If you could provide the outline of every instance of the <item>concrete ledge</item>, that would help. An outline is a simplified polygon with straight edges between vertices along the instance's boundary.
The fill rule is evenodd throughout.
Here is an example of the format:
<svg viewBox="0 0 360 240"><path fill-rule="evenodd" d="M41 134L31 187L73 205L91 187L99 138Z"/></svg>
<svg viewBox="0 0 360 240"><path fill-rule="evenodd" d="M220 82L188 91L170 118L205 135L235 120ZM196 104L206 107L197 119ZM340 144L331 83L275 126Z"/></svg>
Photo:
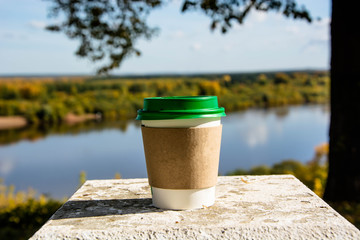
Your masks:
<svg viewBox="0 0 360 240"><path fill-rule="evenodd" d="M290 175L273 175L269 176L247 176L219 177L216 192L217 201L213 207L195 210L179 211L164 210L153 207L147 179L97 180L87 181L51 218L31 239L195 239L360 239L360 231L336 212L332 208L294 177Z"/></svg>

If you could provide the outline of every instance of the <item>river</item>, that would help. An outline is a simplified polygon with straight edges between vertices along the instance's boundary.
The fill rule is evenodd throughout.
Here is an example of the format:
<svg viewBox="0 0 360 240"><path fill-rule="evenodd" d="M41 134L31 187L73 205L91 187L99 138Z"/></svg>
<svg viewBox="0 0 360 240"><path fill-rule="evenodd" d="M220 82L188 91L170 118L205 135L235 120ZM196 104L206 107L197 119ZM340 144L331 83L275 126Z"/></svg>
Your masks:
<svg viewBox="0 0 360 240"><path fill-rule="evenodd" d="M138 122L134 121L127 122L105 123L92 123L84 127L79 126L70 128L43 131L38 135L34 134L34 129L29 130L0 131L2 142L0 146L0 178L8 185L12 184L16 186L16 190L25 190L31 187L40 193L44 193L52 197L59 198L71 196L78 187L80 171L85 171L88 179L113 179L116 173L120 173L123 178L139 178L146 177L146 169L140 128ZM313 158L315 146L328 141L328 133L330 112L327 105L305 105L263 109L253 109L229 114L224 118L222 118L223 130L219 169L219 173L224 175L237 168L249 169L253 166L265 164L270 166L275 163L288 159L294 159L305 163ZM3 143L5 138L9 138L8 142ZM41 131L36 128L36 133Z"/></svg>

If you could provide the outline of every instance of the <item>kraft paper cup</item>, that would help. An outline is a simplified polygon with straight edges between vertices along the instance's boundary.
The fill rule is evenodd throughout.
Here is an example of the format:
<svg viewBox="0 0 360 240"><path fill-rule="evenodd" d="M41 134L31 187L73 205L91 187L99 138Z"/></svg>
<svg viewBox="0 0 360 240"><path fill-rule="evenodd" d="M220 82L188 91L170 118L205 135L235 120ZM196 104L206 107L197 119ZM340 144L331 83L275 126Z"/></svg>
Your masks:
<svg viewBox="0 0 360 240"><path fill-rule="evenodd" d="M153 203L158 208L179 210L194 209L208 207L214 204L215 200L215 188L217 177L219 160L221 136L221 117L225 115L223 108L218 108L217 103L217 97L211 96L203 96L199 97L179 97L157 98L154 101L164 101L164 104L159 104L161 111L147 111L156 114L154 116L148 117L141 116L140 112L137 119L141 119L145 155L150 186L151 186ZM144 109L140 111L147 112L146 106L151 109L151 103L145 101L150 101L155 98L148 98L144 100ZM213 101L212 106L209 111L205 111L209 105L199 103L199 101L209 101ZM176 108L179 108L181 114L179 115ZM196 101L195 106L190 101Z"/></svg>

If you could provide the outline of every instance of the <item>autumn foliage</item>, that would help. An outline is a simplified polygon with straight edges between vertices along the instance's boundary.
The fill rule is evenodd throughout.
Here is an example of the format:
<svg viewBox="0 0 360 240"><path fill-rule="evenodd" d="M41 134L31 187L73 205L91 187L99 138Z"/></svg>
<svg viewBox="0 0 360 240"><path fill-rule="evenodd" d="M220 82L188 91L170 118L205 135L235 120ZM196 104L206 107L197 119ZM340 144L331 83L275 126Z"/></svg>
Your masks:
<svg viewBox="0 0 360 240"><path fill-rule="evenodd" d="M24 116L29 123L40 123L55 124L63 122L69 113L77 115L90 114L99 114L104 119L132 119L136 114L136 110L142 108L143 98L156 96L205 95L216 95L219 99L219 104L225 108L227 112L235 111L252 107L267 107L291 104L314 103L321 103L328 102L330 80L326 72L313 72L309 73L279 73L257 74L241 76L229 75L190 77L171 77L129 78L111 78L99 79L82 77L42 78L0 78L0 116Z"/></svg>

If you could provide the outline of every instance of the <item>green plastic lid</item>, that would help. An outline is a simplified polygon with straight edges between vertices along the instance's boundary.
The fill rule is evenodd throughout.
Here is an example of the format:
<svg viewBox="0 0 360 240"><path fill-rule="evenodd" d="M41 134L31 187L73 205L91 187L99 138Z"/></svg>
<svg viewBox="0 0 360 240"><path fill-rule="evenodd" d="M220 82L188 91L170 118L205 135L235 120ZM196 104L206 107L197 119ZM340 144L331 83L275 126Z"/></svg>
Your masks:
<svg viewBox="0 0 360 240"><path fill-rule="evenodd" d="M173 97L153 97L144 99L144 108L139 110L136 120L152 120L175 119L190 119L197 118L218 117L222 117L226 116L224 108L218 106L218 101L216 96L175 96Z"/></svg>

